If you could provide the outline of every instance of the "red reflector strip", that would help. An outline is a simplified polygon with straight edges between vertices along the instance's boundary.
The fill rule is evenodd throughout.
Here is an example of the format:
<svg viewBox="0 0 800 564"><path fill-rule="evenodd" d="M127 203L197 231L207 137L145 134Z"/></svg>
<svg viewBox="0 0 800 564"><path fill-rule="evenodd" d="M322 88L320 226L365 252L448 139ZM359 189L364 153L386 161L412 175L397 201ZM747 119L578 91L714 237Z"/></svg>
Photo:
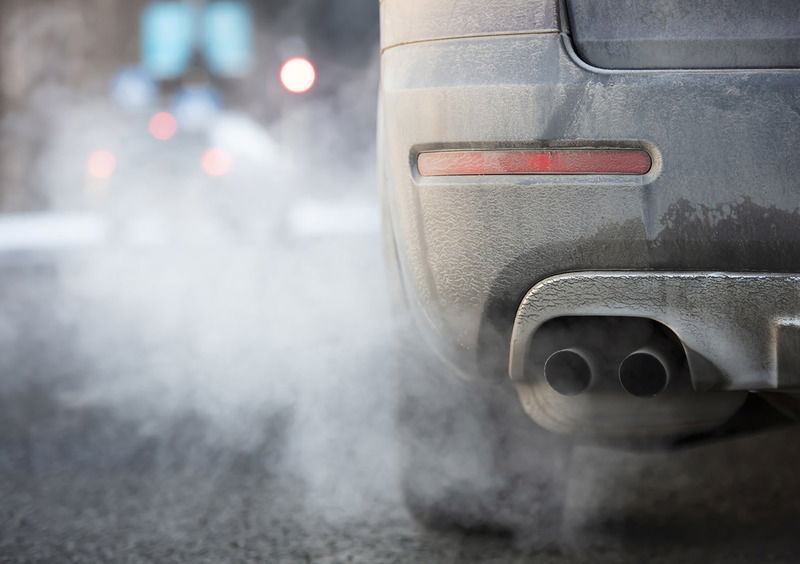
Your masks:
<svg viewBox="0 0 800 564"><path fill-rule="evenodd" d="M449 151L420 153L418 157L418 168L421 176L496 175L573 174L613 174L644 175L650 170L652 162L649 153L643 150L627 149L594 149L580 150L571 149L567 150L537 150Z"/></svg>

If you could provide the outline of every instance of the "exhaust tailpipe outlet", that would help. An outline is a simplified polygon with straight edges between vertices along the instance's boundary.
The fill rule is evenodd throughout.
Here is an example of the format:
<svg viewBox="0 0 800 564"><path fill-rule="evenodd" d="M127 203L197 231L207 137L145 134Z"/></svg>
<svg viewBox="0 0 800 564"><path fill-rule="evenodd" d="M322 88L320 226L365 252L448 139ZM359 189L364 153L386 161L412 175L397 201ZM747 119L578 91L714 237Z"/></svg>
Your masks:
<svg viewBox="0 0 800 564"><path fill-rule="evenodd" d="M673 440L717 428L739 409L747 393L705 393L696 389L692 377L693 367L686 356L688 348L668 325L647 317L584 315L541 315L539 310L548 308L551 302L579 297L568 285L555 295L550 295L547 285L534 287L533 292L543 291L548 298L522 305L518 312L510 349L509 372L523 408L533 421L551 431L612 441L633 439L632 445L642 439ZM589 286L586 295L601 295L605 278L597 277L597 286ZM646 285L639 295L643 304L647 295ZM572 306L563 303L564 311Z"/></svg>
<svg viewBox="0 0 800 564"><path fill-rule="evenodd" d="M575 348L557 350L549 356L545 362L544 369L545 378L549 385L557 392L566 396L574 396L586 391L592 382L593 371L585 353Z"/></svg>
<svg viewBox="0 0 800 564"><path fill-rule="evenodd" d="M631 395L642 398L653 397L664 391L668 385L672 374L671 363L667 359L666 355L654 347L645 347L632 352L620 363L618 371L620 384Z"/></svg>

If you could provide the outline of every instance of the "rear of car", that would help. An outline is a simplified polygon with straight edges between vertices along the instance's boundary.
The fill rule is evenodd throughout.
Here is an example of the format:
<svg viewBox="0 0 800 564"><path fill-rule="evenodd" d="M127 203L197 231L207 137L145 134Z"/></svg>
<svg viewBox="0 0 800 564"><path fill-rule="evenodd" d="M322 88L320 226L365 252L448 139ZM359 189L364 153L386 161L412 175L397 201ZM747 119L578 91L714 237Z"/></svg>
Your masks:
<svg viewBox="0 0 800 564"><path fill-rule="evenodd" d="M606 440L673 440L715 431L733 417L755 392L790 412L800 383L800 147L800 4L792 1L588 0L382 0L382 73L379 145L387 247L402 297L426 343L451 371L471 382L512 382L529 417L551 431Z"/></svg>

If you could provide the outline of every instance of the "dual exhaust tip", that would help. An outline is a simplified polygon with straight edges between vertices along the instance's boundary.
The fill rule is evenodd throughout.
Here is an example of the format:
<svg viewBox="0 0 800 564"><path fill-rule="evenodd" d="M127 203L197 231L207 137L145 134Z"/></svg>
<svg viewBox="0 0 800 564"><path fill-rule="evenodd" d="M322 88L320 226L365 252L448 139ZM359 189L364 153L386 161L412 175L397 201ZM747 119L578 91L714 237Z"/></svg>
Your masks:
<svg viewBox="0 0 800 564"><path fill-rule="evenodd" d="M670 381L672 371L665 355L655 347L643 347L628 354L617 366L617 374L620 386L628 393L639 398L653 397L665 390ZM591 384L595 373L591 354L580 348L568 348L555 351L546 360L544 366L545 379L556 392L566 396L576 396L587 390Z"/></svg>

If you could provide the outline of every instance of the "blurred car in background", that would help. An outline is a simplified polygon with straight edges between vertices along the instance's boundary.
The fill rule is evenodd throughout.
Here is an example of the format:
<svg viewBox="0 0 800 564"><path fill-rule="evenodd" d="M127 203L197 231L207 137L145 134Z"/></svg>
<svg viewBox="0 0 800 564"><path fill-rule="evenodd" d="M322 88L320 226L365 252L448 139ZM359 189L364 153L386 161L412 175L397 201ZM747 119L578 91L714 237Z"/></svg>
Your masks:
<svg viewBox="0 0 800 564"><path fill-rule="evenodd" d="M424 348L431 357L419 366L404 365L401 421L408 429L404 488L411 511L428 523L507 527L537 512L539 527L558 523L558 482L565 459L562 436L626 446L663 446L767 425L795 412L800 376L800 164L793 154L800 141L800 4L788 0L761 4L738 0L691 1L551 0L383 0L379 145L386 248L397 296L425 345L411 344L406 359Z"/></svg>

